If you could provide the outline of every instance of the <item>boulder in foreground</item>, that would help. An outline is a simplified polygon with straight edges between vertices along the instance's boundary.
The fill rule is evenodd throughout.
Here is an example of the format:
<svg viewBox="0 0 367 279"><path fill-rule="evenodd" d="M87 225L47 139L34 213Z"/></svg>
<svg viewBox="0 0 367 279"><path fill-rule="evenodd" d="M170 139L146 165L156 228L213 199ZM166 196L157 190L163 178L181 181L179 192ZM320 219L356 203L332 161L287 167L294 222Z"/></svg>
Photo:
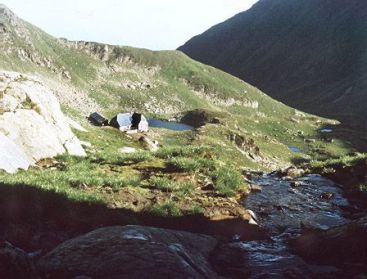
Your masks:
<svg viewBox="0 0 367 279"><path fill-rule="evenodd" d="M210 268L209 257L217 244L217 240L209 236L165 229L129 225L101 228L87 234L65 242L43 257L38 263L39 270L48 278L73 278L77 276L88 276L92 278L107 278L111 279L122 278L216 278L220 277Z"/></svg>

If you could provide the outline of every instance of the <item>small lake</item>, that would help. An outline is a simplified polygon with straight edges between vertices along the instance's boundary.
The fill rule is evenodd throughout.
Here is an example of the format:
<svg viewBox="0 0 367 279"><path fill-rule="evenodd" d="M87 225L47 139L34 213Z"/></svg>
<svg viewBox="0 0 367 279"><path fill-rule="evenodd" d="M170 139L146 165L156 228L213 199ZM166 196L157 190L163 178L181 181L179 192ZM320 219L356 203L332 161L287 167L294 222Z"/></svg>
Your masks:
<svg viewBox="0 0 367 279"><path fill-rule="evenodd" d="M325 129L321 129L320 132L323 133L329 133L333 132L333 129L327 128L323 128Z"/></svg>
<svg viewBox="0 0 367 279"><path fill-rule="evenodd" d="M297 147L292 146L288 146L289 150L293 151L291 152L299 153L302 151Z"/></svg>
<svg viewBox="0 0 367 279"><path fill-rule="evenodd" d="M161 120L153 118L149 118L148 121L150 127L161 128L177 131L182 131L193 130L194 128L194 127L183 123L172 121Z"/></svg>

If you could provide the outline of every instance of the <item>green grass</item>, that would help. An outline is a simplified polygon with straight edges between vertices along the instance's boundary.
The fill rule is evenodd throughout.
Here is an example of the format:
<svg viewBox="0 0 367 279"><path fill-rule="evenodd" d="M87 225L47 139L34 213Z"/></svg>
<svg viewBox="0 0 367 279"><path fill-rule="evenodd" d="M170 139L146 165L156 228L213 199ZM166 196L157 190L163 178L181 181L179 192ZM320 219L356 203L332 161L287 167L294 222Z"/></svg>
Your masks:
<svg viewBox="0 0 367 279"><path fill-rule="evenodd" d="M178 146L172 145L174 146L169 146L161 148L156 152L156 156L160 158L166 159L176 157L180 157L199 156L204 156L212 153L212 148L208 146L203 145L195 146L197 145Z"/></svg>
<svg viewBox="0 0 367 279"><path fill-rule="evenodd" d="M234 196L243 185L243 178L241 174L236 170L230 167L226 166L222 166L212 173L212 177L214 184L215 189L221 194L225 196Z"/></svg>
<svg viewBox="0 0 367 279"><path fill-rule="evenodd" d="M101 164L122 165L120 166L139 163L140 162L149 161L153 159L153 157L149 152L145 151L139 151L141 152L123 154L99 153L100 154L94 156L93 161L93 162Z"/></svg>
<svg viewBox="0 0 367 279"><path fill-rule="evenodd" d="M175 157L168 160L167 164L169 168L173 168L183 172L188 172L190 173L195 172L199 172L205 170L213 169L214 167L214 161L210 159L208 159L197 157L192 158L180 157Z"/></svg>
<svg viewBox="0 0 367 279"><path fill-rule="evenodd" d="M270 170L286 166L298 160L325 160L323 152L334 158L344 156L354 150L340 139L328 144L320 138L318 130L329 122L325 119L306 114L300 116L295 110L271 99L256 88L228 74L195 61L178 51L153 51L128 47L108 46L111 51L107 62L97 58L105 45L95 43L90 45L93 56L84 51L66 46L32 25L24 22L24 27L30 32L29 41L33 44L34 50L14 30L6 35L13 44L41 58L51 58L52 68L43 67L33 62L22 60L16 52L0 51L0 69L30 73L66 86L64 95L82 92L96 102L101 109L100 113L110 117L119 112L134 110L163 119L181 118L189 111L199 111L203 118L201 122L208 122L215 117L220 119L220 124L207 124L191 131L178 132L152 128L148 136L159 141L162 146L154 153L145 150L136 138L122 133L116 129L90 126L78 106L69 102L62 103L63 111L87 128L89 132L74 131L78 138L91 143L86 159L64 155L56 158L59 163L54 168L38 169L33 168L28 171L21 171L14 175L0 173L0 181L12 185L23 184L63 194L72 199L103 202L111 206L121 198L120 194L131 188L135 189L134 196L151 191L162 196L162 201L152 207L152 211L162 216L176 216L185 212L202 212L201 204L193 203L189 210L186 200L207 194L200 190L205 181L213 181L215 189L213 196L233 196L245 190L241 169ZM130 154L121 154L118 150L125 146L137 148L138 152ZM248 146L240 146L231 139L234 135L245 140ZM125 84L134 84L149 83L149 88L128 88ZM70 72L71 80L60 78L61 70ZM303 154L292 153L287 146L298 146ZM0 42L0 50L10 50L6 39ZM258 103L258 108L251 108L241 104L249 101ZM236 101L234 105L225 105L230 98ZM314 138L315 143L308 143L304 140ZM36 109L28 102L27 108Z"/></svg>
<svg viewBox="0 0 367 279"><path fill-rule="evenodd" d="M168 191L173 191L177 189L178 187L178 185L173 181L165 177L160 177L152 176L149 181L152 187L156 188L156 189Z"/></svg>
<svg viewBox="0 0 367 279"><path fill-rule="evenodd" d="M325 160L313 160L309 162L309 166L312 168L326 168L331 166L334 165L353 166L354 165L359 161L367 159L367 153L358 153L351 155L347 155L335 158L329 158Z"/></svg>
<svg viewBox="0 0 367 279"><path fill-rule="evenodd" d="M157 204L152 207L150 211L150 213L157 216L166 217L177 217L182 215L182 214L181 210L177 207L175 203L171 201L169 201L162 204Z"/></svg>

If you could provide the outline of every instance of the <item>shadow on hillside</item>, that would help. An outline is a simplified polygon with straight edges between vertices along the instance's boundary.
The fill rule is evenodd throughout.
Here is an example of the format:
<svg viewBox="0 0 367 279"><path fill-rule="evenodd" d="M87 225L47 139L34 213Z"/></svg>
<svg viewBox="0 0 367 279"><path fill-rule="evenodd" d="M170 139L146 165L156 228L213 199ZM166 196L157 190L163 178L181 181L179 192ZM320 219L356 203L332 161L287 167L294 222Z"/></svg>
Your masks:
<svg viewBox="0 0 367 279"><path fill-rule="evenodd" d="M358 131L357 127L351 127L347 125L339 124L341 125L326 125L320 128L317 135L318 139L323 141L326 145L336 140L341 141L349 151L349 154L352 154L356 152L360 152L362 153L367 152L367 128L360 128ZM318 148L314 147L311 151L314 153L318 153L319 156L325 159L336 158L335 156L326 151L322 147ZM301 166L310 162L310 159L302 158L297 156L291 159L292 164L297 166Z"/></svg>
<svg viewBox="0 0 367 279"><path fill-rule="evenodd" d="M135 224L182 230L198 233L215 235L232 236L237 233L244 239L259 239L267 237L261 230L240 219L236 219L213 221L201 215L197 215L178 217L165 217L153 216L147 212L137 213L130 210L109 208L105 205L96 203L73 201L60 194L26 185L9 185L0 183L0 239L7 240L17 246L29 251L34 251L40 249L44 252L49 250L66 240L100 227L119 225Z"/></svg>
<svg viewBox="0 0 367 279"><path fill-rule="evenodd" d="M367 127L352 127L348 125L344 124L338 125L327 125L323 127L319 130L319 137L326 142L337 139L345 143L346 145L351 147L352 151L357 152L367 152ZM330 129L333 131L330 133L320 132L325 129Z"/></svg>

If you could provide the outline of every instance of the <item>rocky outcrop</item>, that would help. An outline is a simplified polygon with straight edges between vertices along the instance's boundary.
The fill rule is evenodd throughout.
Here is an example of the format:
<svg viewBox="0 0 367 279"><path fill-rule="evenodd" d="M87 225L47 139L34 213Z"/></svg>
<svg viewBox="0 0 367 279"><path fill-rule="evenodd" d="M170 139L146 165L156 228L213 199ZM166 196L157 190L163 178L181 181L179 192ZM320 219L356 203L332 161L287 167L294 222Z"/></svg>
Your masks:
<svg viewBox="0 0 367 279"><path fill-rule="evenodd" d="M29 162L26 155L23 150L7 137L4 135L0 133L0 169L2 169L6 171L7 172L12 173L16 172L18 168L24 169L28 169L29 165Z"/></svg>
<svg viewBox="0 0 367 279"><path fill-rule="evenodd" d="M98 229L80 237L65 242L40 259L37 266L46 278L73 278L77 276L87 276L93 278L107 278L111 279L118 278L215 278L219 277L212 269L209 263L209 256L217 244L217 240L213 237L183 232L149 227L133 226L117 226Z"/></svg>
<svg viewBox="0 0 367 279"><path fill-rule="evenodd" d="M61 110L58 102L52 91L50 90L39 81L27 76L18 73L10 72L0 72L0 149L9 154L1 158L0 163L0 169L13 172L18 168L25 169L39 160L43 158L52 157L67 152L73 155L84 157L85 153L79 141L72 132L68 123ZM13 160L15 155L18 160Z"/></svg>
<svg viewBox="0 0 367 279"><path fill-rule="evenodd" d="M339 265L344 264L353 264L357 269L359 262L366 268L367 260L367 244L366 240L367 228L367 216L345 225L341 226L325 231L312 231L303 235L292 243L294 248L297 253L306 259L311 262L327 264L335 264Z"/></svg>
<svg viewBox="0 0 367 279"><path fill-rule="evenodd" d="M366 58L365 51L367 44L365 38L367 6L365 1L346 1L340 0L328 1L310 0L306 1L284 0L260 0L250 9L238 14L222 23L214 26L200 35L194 37L179 49L195 60L219 68L244 80L254 85L274 98L292 107L321 116L336 118L345 125L356 126L366 133L367 109L361 104L366 104L367 98L365 92L367 87L366 78Z"/></svg>

